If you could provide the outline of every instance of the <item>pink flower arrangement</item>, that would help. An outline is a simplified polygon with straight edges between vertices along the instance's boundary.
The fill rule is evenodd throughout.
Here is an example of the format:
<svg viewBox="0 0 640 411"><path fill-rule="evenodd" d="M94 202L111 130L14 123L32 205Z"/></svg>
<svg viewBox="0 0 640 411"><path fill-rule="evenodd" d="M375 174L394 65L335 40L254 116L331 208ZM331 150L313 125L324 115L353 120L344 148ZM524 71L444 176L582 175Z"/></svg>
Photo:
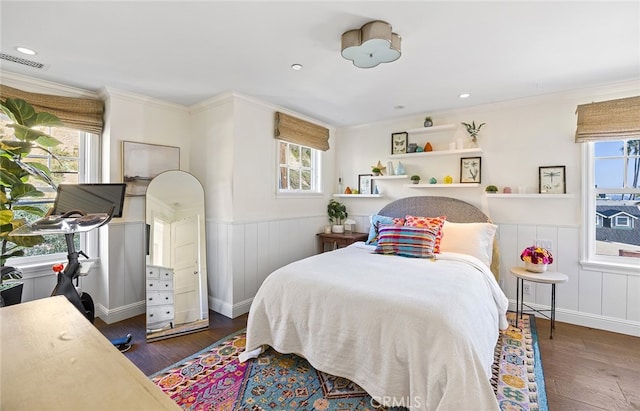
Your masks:
<svg viewBox="0 0 640 411"><path fill-rule="evenodd" d="M531 246L523 250L520 257L522 261L529 262L533 264L549 264L553 263L553 257L550 251L541 247Z"/></svg>

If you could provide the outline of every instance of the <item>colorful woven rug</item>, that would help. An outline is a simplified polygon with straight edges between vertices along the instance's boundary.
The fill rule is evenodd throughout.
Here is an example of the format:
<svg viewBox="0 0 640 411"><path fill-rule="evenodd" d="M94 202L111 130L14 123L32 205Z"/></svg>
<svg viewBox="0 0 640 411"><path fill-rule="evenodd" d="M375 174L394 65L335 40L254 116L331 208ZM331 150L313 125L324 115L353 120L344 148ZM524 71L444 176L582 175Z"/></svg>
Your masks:
<svg viewBox="0 0 640 411"><path fill-rule="evenodd" d="M245 331L233 334L186 359L151 376L151 380L185 410L229 411L234 410L260 411L265 410L345 410L387 410L375 403L367 393L351 381L315 370L306 360L293 354L280 354L269 347L259 358L242 363L238 362L238 355L245 348ZM511 327L502 333L496 346L492 382L501 410L532 410L547 411L547 406L542 369L534 318L526 314L515 327L515 313L508 313Z"/></svg>

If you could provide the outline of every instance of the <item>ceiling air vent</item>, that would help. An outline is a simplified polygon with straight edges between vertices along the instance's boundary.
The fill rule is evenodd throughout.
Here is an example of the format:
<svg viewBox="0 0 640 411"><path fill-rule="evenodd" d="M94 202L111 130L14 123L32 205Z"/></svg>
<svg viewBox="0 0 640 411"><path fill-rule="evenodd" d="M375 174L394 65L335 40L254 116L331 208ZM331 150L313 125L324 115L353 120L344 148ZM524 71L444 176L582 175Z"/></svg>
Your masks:
<svg viewBox="0 0 640 411"><path fill-rule="evenodd" d="M14 56L1 52L0 53L0 59L31 67L38 69L45 69L48 67L41 63L30 60Z"/></svg>

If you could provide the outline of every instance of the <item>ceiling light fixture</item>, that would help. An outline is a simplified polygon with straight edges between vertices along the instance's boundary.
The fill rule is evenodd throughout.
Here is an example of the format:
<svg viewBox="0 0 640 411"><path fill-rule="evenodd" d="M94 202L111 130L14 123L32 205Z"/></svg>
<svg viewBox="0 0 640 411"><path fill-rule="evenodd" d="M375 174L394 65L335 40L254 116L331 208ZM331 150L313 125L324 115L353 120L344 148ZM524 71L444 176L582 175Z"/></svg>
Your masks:
<svg viewBox="0 0 640 411"><path fill-rule="evenodd" d="M464 94L460 94L459 97L459 98L464 99L470 97L470 94L468 93L462 93Z"/></svg>
<svg viewBox="0 0 640 411"><path fill-rule="evenodd" d="M296 63L297 64L292 64L291 67L293 70L299 71L303 69L303 65Z"/></svg>
<svg viewBox="0 0 640 411"><path fill-rule="evenodd" d="M377 20L365 24L359 29L350 30L342 34L342 55L345 59L352 60L355 66L361 68L370 68L375 67L381 63L391 62L397 60L401 55L401 37L397 34L392 32L392 26L386 22Z"/></svg>
<svg viewBox="0 0 640 411"><path fill-rule="evenodd" d="M16 49L16 50L24 54L31 55L36 55L37 53L37 52L31 49L25 47L19 46L18 46L14 48Z"/></svg>

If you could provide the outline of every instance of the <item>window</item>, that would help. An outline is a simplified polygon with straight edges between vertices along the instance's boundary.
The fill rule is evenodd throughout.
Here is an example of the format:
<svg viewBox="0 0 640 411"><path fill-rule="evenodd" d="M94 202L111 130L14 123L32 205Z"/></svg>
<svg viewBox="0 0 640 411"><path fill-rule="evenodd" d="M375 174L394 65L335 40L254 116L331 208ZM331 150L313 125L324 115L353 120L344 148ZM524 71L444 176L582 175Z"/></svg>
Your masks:
<svg viewBox="0 0 640 411"><path fill-rule="evenodd" d="M640 139L597 141L584 144L585 183L584 196L585 224L586 234L585 255L587 262L637 265L640 254L640 224L633 224L640 216Z"/></svg>
<svg viewBox="0 0 640 411"><path fill-rule="evenodd" d="M304 146L280 140L278 143L279 182L278 187L278 193L319 193L321 185L320 182L320 154L319 150Z"/></svg>
<svg viewBox="0 0 640 411"><path fill-rule="evenodd" d="M615 226L618 227L626 227L630 228L631 224L630 223L630 218L627 216L616 216L615 219Z"/></svg>
<svg viewBox="0 0 640 411"><path fill-rule="evenodd" d="M77 183L97 181L98 172L97 163L98 156L97 152L99 136L74 129L62 127L43 128L43 131L59 140L62 144L48 148L48 152L40 150L33 150L27 158L43 163L51 170L53 179L56 184L65 183ZM51 235L45 237L46 241L42 244L32 247L24 248L25 256L12 258L9 263L21 264L42 263L65 258L67 251L66 241L63 235ZM55 190L40 180L33 177L28 181L45 194L43 198L31 198L17 203L21 205L34 206L46 211L53 206L56 194ZM97 256L96 236L88 233L74 237L77 249L83 250L89 255ZM32 214L15 212L16 216L24 218L30 223L40 218ZM5 127L8 119L4 116L0 121L0 127Z"/></svg>

